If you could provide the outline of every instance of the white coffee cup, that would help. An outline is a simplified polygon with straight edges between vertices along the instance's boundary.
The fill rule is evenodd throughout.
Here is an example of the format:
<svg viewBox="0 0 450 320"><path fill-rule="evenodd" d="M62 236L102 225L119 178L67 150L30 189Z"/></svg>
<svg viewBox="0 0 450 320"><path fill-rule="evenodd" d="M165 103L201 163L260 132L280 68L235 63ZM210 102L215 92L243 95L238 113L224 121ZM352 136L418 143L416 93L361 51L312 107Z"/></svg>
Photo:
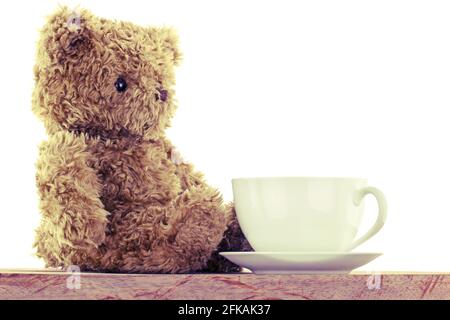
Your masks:
<svg viewBox="0 0 450 320"><path fill-rule="evenodd" d="M234 200L238 221L245 236L256 251L313 252L343 252L350 251L376 234L382 227L386 219L387 207L385 197L381 191L373 187L367 186L367 179L349 178L295 177L262 177L260 178L240 178L232 180ZM379 209L377 221L368 232L358 239L354 239L357 233L364 212L363 199L366 194L372 194L377 200Z"/></svg>

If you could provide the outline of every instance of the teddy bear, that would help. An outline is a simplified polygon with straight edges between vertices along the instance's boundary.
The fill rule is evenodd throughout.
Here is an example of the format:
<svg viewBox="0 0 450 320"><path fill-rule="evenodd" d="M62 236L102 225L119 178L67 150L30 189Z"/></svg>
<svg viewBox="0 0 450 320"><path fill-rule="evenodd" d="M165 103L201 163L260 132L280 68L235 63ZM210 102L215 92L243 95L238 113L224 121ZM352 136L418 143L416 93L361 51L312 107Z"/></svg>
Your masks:
<svg viewBox="0 0 450 320"><path fill-rule="evenodd" d="M62 7L49 17L40 34L34 71L35 81L32 103L33 112L43 121L48 137L40 146L36 170L36 178L40 204L41 220L36 232L36 254L46 262L47 267L63 268L74 265L83 270L109 272L166 273L181 273L201 271L221 272L238 271L239 267L219 256L218 251L242 251L251 249L239 227L232 204L226 204L218 190L208 185L203 175L190 164L183 161L165 133L176 108L174 93L175 67L179 64L181 56L175 31L169 27L139 26L132 23L101 18L84 9L75 11Z"/></svg>

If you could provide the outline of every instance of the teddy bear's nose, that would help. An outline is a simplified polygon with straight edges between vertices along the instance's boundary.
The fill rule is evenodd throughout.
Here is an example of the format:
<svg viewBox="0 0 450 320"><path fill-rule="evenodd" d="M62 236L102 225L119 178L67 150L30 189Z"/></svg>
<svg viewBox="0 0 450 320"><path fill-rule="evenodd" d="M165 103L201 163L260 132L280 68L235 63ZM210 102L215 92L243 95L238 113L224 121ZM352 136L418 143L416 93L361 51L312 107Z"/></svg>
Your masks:
<svg viewBox="0 0 450 320"><path fill-rule="evenodd" d="M167 100L168 95L168 91L162 88L158 88L158 90L157 88L158 94L155 95L155 97L157 101L160 100L164 102Z"/></svg>
<svg viewBox="0 0 450 320"><path fill-rule="evenodd" d="M118 92L124 92L127 88L127 84L124 78L120 77L116 80L115 85L115 87Z"/></svg>

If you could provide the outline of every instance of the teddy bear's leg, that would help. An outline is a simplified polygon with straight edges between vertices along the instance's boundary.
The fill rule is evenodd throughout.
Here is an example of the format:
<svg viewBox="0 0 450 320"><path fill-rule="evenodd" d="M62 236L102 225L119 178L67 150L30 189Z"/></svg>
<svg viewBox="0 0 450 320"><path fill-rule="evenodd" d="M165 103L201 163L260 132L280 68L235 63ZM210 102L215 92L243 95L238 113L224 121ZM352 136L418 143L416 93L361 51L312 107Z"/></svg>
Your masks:
<svg viewBox="0 0 450 320"><path fill-rule="evenodd" d="M241 267L231 262L227 259L221 256L218 252L229 251L253 251L253 249L247 240L242 231L237 220L235 210L233 204L229 204L228 208L230 219L227 229L224 234L223 238L216 250L213 253L210 258L204 271L209 272L237 272L241 271Z"/></svg>
<svg viewBox="0 0 450 320"><path fill-rule="evenodd" d="M169 246L165 248L166 252L172 252L169 265L165 260L165 266L171 265L171 272L189 272L193 271L214 272L238 272L242 269L218 254L222 251L249 251L253 250L240 229L233 206L221 206L222 198L212 189L193 188L184 192L176 202L176 206L166 214L168 228L166 234Z"/></svg>
<svg viewBox="0 0 450 320"><path fill-rule="evenodd" d="M123 235L117 234L117 241L124 242L120 249L124 260L120 269L127 272L147 272L180 273L199 271L205 268L207 262L222 240L228 222L227 211L218 192L208 187L194 187L185 191L170 203L164 206L145 207L126 214L120 225L125 228ZM140 248L127 251L132 243L140 243ZM146 249L146 239L151 239L151 244Z"/></svg>

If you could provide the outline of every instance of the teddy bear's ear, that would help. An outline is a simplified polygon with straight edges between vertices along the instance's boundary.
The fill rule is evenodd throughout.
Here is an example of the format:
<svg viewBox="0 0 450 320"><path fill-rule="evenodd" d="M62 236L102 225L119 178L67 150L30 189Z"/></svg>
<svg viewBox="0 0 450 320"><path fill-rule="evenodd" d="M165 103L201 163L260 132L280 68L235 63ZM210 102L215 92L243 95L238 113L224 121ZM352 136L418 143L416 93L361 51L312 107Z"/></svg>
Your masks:
<svg viewBox="0 0 450 320"><path fill-rule="evenodd" d="M169 62L174 65L178 65L181 61L182 56L179 48L177 32L172 28L168 27L156 28L151 27L150 30L151 35L157 34L158 41L157 39L158 44L161 49L163 56L164 60Z"/></svg>
<svg viewBox="0 0 450 320"><path fill-rule="evenodd" d="M91 18L91 14L85 10L71 10L66 7L62 7L58 11L48 18L48 22L42 30L42 38L45 39L44 44L46 50L51 60L58 63L63 63L72 60L76 60L91 48L91 33L89 27L89 22Z"/></svg>

